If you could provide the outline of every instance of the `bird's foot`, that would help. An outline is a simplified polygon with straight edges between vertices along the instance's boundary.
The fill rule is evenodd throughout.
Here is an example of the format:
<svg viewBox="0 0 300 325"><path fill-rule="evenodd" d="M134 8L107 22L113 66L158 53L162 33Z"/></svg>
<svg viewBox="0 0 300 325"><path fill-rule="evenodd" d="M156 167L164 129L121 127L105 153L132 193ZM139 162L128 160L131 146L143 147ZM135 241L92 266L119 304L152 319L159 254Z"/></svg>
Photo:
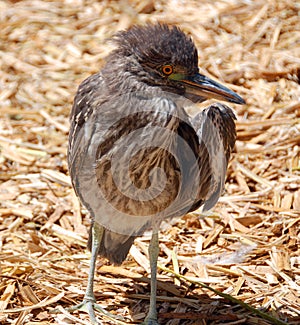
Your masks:
<svg viewBox="0 0 300 325"><path fill-rule="evenodd" d="M68 308L68 311L73 312L71 311L79 310L87 312L89 315L91 324L94 325L98 325L102 324L97 319L94 310L95 309L97 310L96 306L97 304L92 300L88 299L84 299L82 302L72 307ZM103 309L100 305L101 311L103 311Z"/></svg>
<svg viewBox="0 0 300 325"><path fill-rule="evenodd" d="M149 318L147 317L141 325L159 325L159 324L157 320L157 318Z"/></svg>
<svg viewBox="0 0 300 325"><path fill-rule="evenodd" d="M124 318L120 316L112 314L107 311L102 307L98 304L96 303L94 298L91 298L87 297L89 298L84 298L83 302L79 304L69 308L68 311L81 310L87 312L89 315L91 324L94 325L101 325L102 323L98 320L97 319L95 314L95 310L99 312L103 315L103 317L111 321L112 323L121 325L125 325Z"/></svg>
<svg viewBox="0 0 300 325"><path fill-rule="evenodd" d="M159 325L157 318L157 316L156 309L155 311L151 313L150 311L149 313L145 319L143 323L142 321L142 325Z"/></svg>

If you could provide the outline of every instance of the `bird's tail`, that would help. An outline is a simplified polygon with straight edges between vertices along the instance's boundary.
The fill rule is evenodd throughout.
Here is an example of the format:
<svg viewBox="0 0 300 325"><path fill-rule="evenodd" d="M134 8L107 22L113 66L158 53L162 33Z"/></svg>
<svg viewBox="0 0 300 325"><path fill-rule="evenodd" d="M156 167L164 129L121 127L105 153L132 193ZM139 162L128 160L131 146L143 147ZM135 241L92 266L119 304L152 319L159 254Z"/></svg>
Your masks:
<svg viewBox="0 0 300 325"><path fill-rule="evenodd" d="M104 228L102 235L99 252L99 255L106 258L113 264L120 265L125 259L132 245L135 238L134 236L123 235L116 233ZM92 230L93 224L90 228L88 242L88 249L91 250L92 244Z"/></svg>

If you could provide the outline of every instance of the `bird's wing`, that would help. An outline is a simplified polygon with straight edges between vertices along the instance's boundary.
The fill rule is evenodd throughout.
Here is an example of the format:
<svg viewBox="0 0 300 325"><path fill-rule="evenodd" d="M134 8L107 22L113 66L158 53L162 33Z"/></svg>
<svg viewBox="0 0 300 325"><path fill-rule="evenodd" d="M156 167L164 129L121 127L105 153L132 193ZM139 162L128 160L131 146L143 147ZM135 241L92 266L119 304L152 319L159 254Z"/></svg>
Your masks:
<svg viewBox="0 0 300 325"><path fill-rule="evenodd" d="M69 146L68 147L68 161L71 178L76 177L75 173L78 166L74 163L74 159L80 154L84 156L84 150L89 146L82 143L83 135L85 131L85 124L88 120L92 114L95 106L94 104L96 99L99 95L99 93L104 87L104 82L100 72L96 74L92 75L83 81L80 85L76 94L70 116Z"/></svg>
<svg viewBox="0 0 300 325"><path fill-rule="evenodd" d="M208 107L194 117L191 122L196 132L199 140L199 166L203 166L202 169L205 174L210 174L209 182L204 189L203 184L199 184L199 191L198 193L199 203L204 203L203 210L209 210L215 205L223 191L227 168L230 154L233 149L236 139L235 116L231 108L223 104L215 103ZM196 201L194 209L200 206Z"/></svg>

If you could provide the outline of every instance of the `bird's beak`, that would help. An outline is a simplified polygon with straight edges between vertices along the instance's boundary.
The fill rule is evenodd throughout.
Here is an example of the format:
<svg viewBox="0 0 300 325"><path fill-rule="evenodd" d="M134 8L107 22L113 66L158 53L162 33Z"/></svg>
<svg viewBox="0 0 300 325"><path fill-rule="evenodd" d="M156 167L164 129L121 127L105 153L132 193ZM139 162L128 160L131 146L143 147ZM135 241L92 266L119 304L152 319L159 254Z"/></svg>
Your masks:
<svg viewBox="0 0 300 325"><path fill-rule="evenodd" d="M199 101L202 101L206 99L212 98L234 103L239 104L245 104L245 100L237 94L226 87L207 77L201 74L197 73L182 79L179 81L185 85L187 95L191 95L194 97L199 97Z"/></svg>

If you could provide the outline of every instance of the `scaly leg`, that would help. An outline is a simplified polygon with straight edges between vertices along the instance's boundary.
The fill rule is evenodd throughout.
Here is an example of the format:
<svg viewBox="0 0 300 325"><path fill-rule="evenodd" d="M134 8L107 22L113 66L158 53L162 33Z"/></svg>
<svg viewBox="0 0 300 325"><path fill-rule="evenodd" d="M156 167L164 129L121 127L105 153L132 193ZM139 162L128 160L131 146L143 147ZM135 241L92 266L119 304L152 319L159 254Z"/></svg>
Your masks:
<svg viewBox="0 0 300 325"><path fill-rule="evenodd" d="M95 222L92 227L92 237L91 256L89 272L88 277L88 282L85 295L82 303L79 304L70 308L69 311L78 310L83 310L88 312L90 318L91 324L96 325L102 324L97 321L96 316L94 310L98 311L105 315L109 319L118 324L125 324L117 319L121 319L122 318L105 311L100 305L96 304L96 300L94 294L93 286L95 269L97 256L99 251L104 229L99 225Z"/></svg>
<svg viewBox="0 0 300 325"><path fill-rule="evenodd" d="M152 235L151 240L149 246L149 257L150 261L151 277L151 282L150 305L148 314L144 322L142 323L145 325L158 325L157 316L156 304L157 286L157 263L159 252L159 245L158 232L154 229Z"/></svg>

